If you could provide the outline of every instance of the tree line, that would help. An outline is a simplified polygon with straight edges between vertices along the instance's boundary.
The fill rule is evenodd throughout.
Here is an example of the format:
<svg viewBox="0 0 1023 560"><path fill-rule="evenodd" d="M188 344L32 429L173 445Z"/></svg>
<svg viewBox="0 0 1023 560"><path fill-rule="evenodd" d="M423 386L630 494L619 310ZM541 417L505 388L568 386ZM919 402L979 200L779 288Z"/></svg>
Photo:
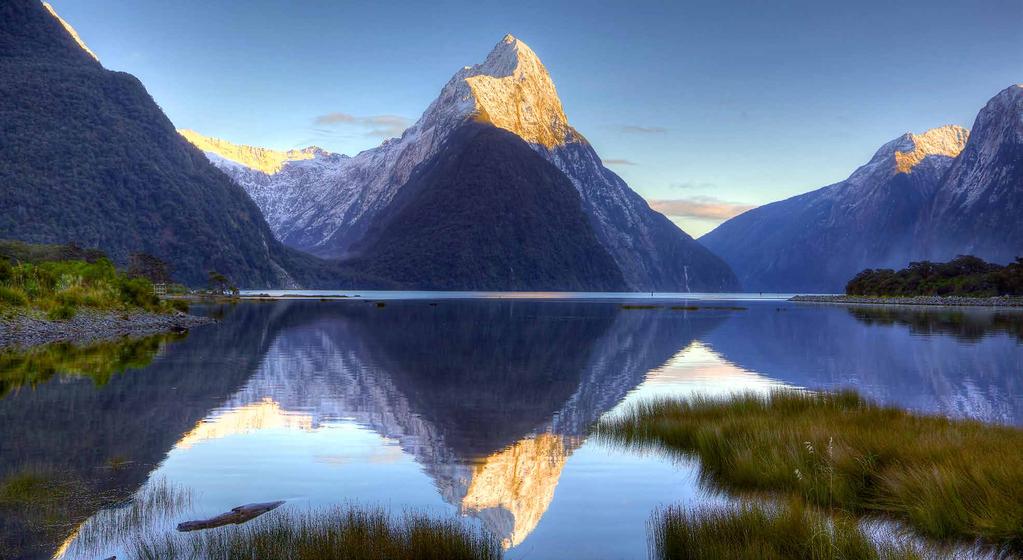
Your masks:
<svg viewBox="0 0 1023 560"><path fill-rule="evenodd" d="M972 297L1023 296L1023 257L1019 257L1013 262L1004 266L987 262L975 256L961 255L946 263L923 261L910 263L908 267L897 271L890 269L868 269L861 272L848 282L845 290L848 295L894 296L965 296Z"/></svg>

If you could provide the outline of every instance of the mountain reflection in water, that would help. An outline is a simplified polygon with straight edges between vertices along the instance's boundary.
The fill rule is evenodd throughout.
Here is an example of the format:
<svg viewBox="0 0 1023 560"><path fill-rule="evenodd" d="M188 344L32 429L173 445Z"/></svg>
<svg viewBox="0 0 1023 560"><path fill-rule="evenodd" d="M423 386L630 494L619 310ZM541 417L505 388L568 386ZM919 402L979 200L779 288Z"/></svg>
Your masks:
<svg viewBox="0 0 1023 560"><path fill-rule="evenodd" d="M244 502L280 499L312 505L347 502L352 496L383 496L390 508L432 504L408 466L414 465L448 507L479 522L509 547L560 540L549 533L568 521L548 522L549 531L527 541L545 518L572 456L588 445L584 463L597 470L577 474L573 482L596 484L601 452L585 440L594 420L624 403L664 394L741 390L783 384L813 388L855 386L868 396L920 410L1022 424L1020 314L978 311L959 312L797 305L784 302L745 302L738 308L694 304L682 309L624 309L616 302L475 300L390 301L383 307L350 300L253 302L212 310L224 317L220 325L200 328L184 339L165 343L134 371L105 377L103 386L74 377L46 378L10 391L0 402L0 482L29 468L58 471L104 495L78 516L128 497L150 479L169 480L200 487L194 515L216 514ZM1 510L0 543L20 558L48 558L70 531L56 536ZM117 543L87 543L70 538L67 557L105 557L120 551ZM676 362L689 354L707 362L698 380L678 368ZM613 531L593 526L593 547L612 546ZM618 477L642 476L639 471L620 470ZM529 555L551 556L557 553L529 549ZM608 519L619 504L607 503ZM75 370L72 362L56 369Z"/></svg>

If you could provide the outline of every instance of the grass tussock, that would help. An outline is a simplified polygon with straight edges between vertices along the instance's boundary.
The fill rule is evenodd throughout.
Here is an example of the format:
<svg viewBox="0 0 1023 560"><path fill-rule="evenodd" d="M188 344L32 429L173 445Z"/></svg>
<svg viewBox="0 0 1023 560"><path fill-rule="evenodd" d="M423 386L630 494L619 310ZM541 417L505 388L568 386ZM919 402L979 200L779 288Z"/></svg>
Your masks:
<svg viewBox="0 0 1023 560"><path fill-rule="evenodd" d="M120 544L132 542L136 536L143 533L147 527L161 523L170 523L191 508L193 496L189 490L169 484L165 479L158 479L147 484L130 499L115 506L102 509L79 526L73 540L65 550L59 560L69 560L75 558L100 558L100 550L114 543Z"/></svg>
<svg viewBox="0 0 1023 560"><path fill-rule="evenodd" d="M290 516L283 513L273 513L241 526L135 541L131 556L144 560L216 559L251 560L485 560L502 558L502 550L496 540L455 520L438 520L410 513L396 519L381 510L350 507L323 512L313 512Z"/></svg>
<svg viewBox="0 0 1023 560"><path fill-rule="evenodd" d="M909 546L877 545L861 530L853 519L840 516L832 518L817 510L805 508L798 501L772 508L751 504L725 508L690 510L674 506L654 513L650 523L651 557L666 560L774 560L792 559L815 560L916 560L922 557Z"/></svg>
<svg viewBox="0 0 1023 560"><path fill-rule="evenodd" d="M702 475L716 486L735 491L767 491L789 493L827 510L852 514L884 514L903 521L923 535L935 539L979 539L1015 554L1023 553L1023 430L971 421L916 415L898 409L871 404L852 392L819 395L782 390L766 396L744 395L728 399L665 400L637 405L622 416L607 419L595 426L596 437L628 446L649 447L701 460Z"/></svg>

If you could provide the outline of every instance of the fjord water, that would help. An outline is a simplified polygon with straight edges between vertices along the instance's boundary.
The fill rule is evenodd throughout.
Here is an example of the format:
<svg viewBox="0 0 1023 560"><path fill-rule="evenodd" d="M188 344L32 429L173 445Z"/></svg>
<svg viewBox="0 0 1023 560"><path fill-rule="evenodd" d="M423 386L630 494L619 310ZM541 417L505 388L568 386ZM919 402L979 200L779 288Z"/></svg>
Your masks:
<svg viewBox="0 0 1023 560"><path fill-rule="evenodd" d="M633 558L646 556L646 521L657 506L690 505L729 499L700 483L697 465L613 448L586 438L591 423L634 402L668 395L715 394L789 386L819 389L851 387L874 399L919 411L1023 426L1023 314L1009 310L830 306L788 303L781 298L733 296L625 299L620 295L486 294L374 294L324 301L317 297L241 303L205 309L221 321L188 334L103 351L115 364L108 376L74 376L76 357L96 363L96 355L64 347L51 376L22 377L0 371L0 480L29 468L70 473L115 506L96 510L84 525L53 536L26 518L0 522L0 543L15 543L24 557L51 557L59 545L66 558L125 557L125 543L135 536L173 534L177 522L213 516L245 503L286 500L285 513L353 503L442 516L457 515L500 538L512 558ZM188 497L149 515L129 516L131 498L170 487ZM53 546L33 548L29 543L55 537Z"/></svg>

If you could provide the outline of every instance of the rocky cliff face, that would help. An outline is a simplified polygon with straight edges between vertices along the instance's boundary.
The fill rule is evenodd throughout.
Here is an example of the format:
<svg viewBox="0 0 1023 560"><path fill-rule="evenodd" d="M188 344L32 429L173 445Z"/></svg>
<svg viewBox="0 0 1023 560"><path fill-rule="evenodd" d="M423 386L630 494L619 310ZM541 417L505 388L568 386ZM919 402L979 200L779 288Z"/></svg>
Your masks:
<svg viewBox="0 0 1023 560"><path fill-rule="evenodd" d="M701 238L701 242L725 259L735 270L744 289L752 291L842 292L848 280L865 268L891 267L900 268L919 255L914 249L914 229L920 216L937 192L944 176L966 144L970 133L961 127L945 126L919 134L908 133L883 145L868 163L858 169L846 180L815 191L751 210L726 222Z"/></svg>
<svg viewBox="0 0 1023 560"><path fill-rule="evenodd" d="M931 260L948 260L960 254L974 255L993 262L1005 263L1023 255L1023 83L1005 89L990 100L977 116L969 141L952 166L917 227L916 252Z"/></svg>
<svg viewBox="0 0 1023 560"><path fill-rule="evenodd" d="M463 68L455 74L417 122L399 137L350 158L324 154L305 160L290 160L274 173L248 165L208 139L197 138L212 160L247 190L264 210L278 238L288 244L323 256L350 257L370 227L408 181L415 167L435 156L452 132L469 122L485 123L514 133L567 176L582 198L584 212L601 245L612 257L632 290L717 291L737 288L735 277L725 264L649 206L618 177L605 168L589 143L569 125L551 77L534 52L526 45L510 35L501 40L482 64Z"/></svg>

